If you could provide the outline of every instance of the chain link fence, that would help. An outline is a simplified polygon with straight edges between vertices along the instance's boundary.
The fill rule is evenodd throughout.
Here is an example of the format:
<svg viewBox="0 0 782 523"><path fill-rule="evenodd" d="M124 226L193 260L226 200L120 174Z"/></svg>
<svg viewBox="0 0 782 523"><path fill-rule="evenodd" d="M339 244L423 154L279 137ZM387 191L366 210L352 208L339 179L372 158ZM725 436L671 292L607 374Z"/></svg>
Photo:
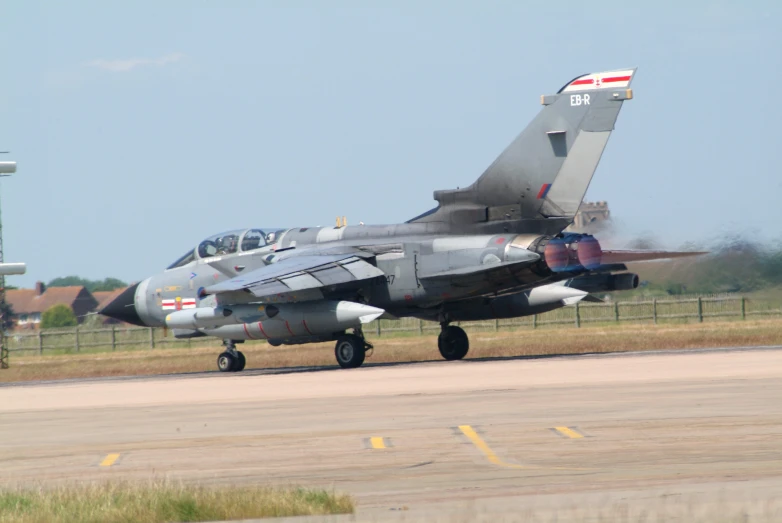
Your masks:
<svg viewBox="0 0 782 523"><path fill-rule="evenodd" d="M651 299L642 299L601 303L581 303L542 314L518 318L456 323L470 331L495 331L517 329L532 329L555 325L576 328L593 324L642 323L695 323L731 319L737 321L772 316L782 316L781 304L731 295ZM81 327L59 330L40 330L28 333L22 332L8 334L6 341L9 351L43 354L94 352L182 347L204 345L205 339L178 340L161 328L111 326L106 328L88 329ZM393 335L420 335L437 333L441 329L437 323L410 318L397 320L378 320L365 326L364 331L369 338Z"/></svg>

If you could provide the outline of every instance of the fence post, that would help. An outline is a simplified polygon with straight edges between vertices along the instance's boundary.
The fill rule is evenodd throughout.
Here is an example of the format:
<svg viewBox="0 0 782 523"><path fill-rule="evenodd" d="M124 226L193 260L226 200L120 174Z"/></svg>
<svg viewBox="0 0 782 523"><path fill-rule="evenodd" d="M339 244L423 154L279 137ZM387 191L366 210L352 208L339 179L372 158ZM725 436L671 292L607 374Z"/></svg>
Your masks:
<svg viewBox="0 0 782 523"><path fill-rule="evenodd" d="M494 331L497 332L498 332L499 328L499 321L500 320L496 319L494 321Z"/></svg>
<svg viewBox="0 0 782 523"><path fill-rule="evenodd" d="M580 328L581 324L579 302L576 302L575 307L575 324L576 328Z"/></svg>
<svg viewBox="0 0 782 523"><path fill-rule="evenodd" d="M532 325L533 329L535 329L537 328L537 324L538 316L539 315L535 314L533 316L533 321Z"/></svg>
<svg viewBox="0 0 782 523"><path fill-rule="evenodd" d="M75 331L75 351L78 352L80 351L79 329L79 326L76 326Z"/></svg>
<svg viewBox="0 0 782 523"><path fill-rule="evenodd" d="M155 348L154 329L155 328L151 327L149 329L149 339L150 349L154 349Z"/></svg>
<svg viewBox="0 0 782 523"><path fill-rule="evenodd" d="M699 296L697 299L697 306L698 320L701 324L703 321L702 298Z"/></svg>
<svg viewBox="0 0 782 523"><path fill-rule="evenodd" d="M618 301L614 301L614 318L615 322L618 322L619 320L619 305Z"/></svg>
<svg viewBox="0 0 782 523"><path fill-rule="evenodd" d="M39 327L38 332L38 351L39 355L43 355L43 333L41 329Z"/></svg>
<svg viewBox="0 0 782 523"><path fill-rule="evenodd" d="M657 299L655 297L653 300L653 321L655 325L658 323Z"/></svg>
<svg viewBox="0 0 782 523"><path fill-rule="evenodd" d="M111 330L111 350L115 352L116 346L116 338L115 327L116 326L112 325Z"/></svg>
<svg viewBox="0 0 782 523"><path fill-rule="evenodd" d="M418 322L418 329L419 335L423 335L423 320L419 319Z"/></svg>
<svg viewBox="0 0 782 523"><path fill-rule="evenodd" d="M744 320L746 319L746 298L742 296L741 299L741 319Z"/></svg>
<svg viewBox="0 0 782 523"><path fill-rule="evenodd" d="M380 319L376 320L376 334L378 337L381 336L381 332Z"/></svg>

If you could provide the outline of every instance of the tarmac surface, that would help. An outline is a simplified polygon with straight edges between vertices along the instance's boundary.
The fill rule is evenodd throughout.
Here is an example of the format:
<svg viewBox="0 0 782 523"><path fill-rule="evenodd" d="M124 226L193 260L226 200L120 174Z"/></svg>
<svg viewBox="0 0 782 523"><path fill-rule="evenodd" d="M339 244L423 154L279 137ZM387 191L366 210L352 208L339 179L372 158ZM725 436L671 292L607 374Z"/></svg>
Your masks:
<svg viewBox="0 0 782 523"><path fill-rule="evenodd" d="M108 478L169 478L200 482L273 484L324 487L352 494L358 503L357 516L317 519L325 521L551 521L613 521L617 514L665 514L682 521L710 521L709 512L751 515L759 521L782 519L782 349L728 350L378 365L358 369L276 373L260 372L58 382L0 386L0 485L35 485Z"/></svg>

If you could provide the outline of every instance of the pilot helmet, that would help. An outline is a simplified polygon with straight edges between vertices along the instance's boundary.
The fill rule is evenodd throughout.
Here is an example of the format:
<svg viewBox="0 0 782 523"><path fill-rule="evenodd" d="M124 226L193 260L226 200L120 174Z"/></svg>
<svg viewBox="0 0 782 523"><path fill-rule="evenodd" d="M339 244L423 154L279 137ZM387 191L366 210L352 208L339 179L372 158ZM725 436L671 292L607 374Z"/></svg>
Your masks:
<svg viewBox="0 0 782 523"><path fill-rule="evenodd" d="M233 235L228 235L218 238L215 243L218 249L224 252L232 252L236 250L237 236L232 234Z"/></svg>

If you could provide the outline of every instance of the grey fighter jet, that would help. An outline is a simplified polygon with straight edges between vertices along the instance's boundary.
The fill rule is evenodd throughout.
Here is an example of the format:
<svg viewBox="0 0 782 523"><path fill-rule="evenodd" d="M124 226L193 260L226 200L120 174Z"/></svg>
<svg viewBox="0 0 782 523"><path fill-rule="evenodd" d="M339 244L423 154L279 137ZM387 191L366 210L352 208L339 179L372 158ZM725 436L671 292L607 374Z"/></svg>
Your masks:
<svg viewBox="0 0 782 523"><path fill-rule="evenodd" d="M441 323L438 347L443 359L458 360L468 354L469 342L466 332L451 322L528 316L576 303L591 292L631 289L638 285L638 276L627 272L624 262L676 257L693 253L603 250L595 236L562 232L572 222L595 171L623 103L632 98L631 84L635 68L578 76L553 94L541 96L542 110L470 187L435 192L436 207L402 224L349 226L338 219L335 227L255 228L226 232L205 239L162 272L130 287L102 310L101 314L137 325L166 326L179 338L210 336L224 340L217 362L220 371L240 371L246 360L235 344L252 339L266 340L273 345L336 341L335 358L342 368L359 368L370 345L365 338L361 326L375 319L413 317Z"/></svg>

